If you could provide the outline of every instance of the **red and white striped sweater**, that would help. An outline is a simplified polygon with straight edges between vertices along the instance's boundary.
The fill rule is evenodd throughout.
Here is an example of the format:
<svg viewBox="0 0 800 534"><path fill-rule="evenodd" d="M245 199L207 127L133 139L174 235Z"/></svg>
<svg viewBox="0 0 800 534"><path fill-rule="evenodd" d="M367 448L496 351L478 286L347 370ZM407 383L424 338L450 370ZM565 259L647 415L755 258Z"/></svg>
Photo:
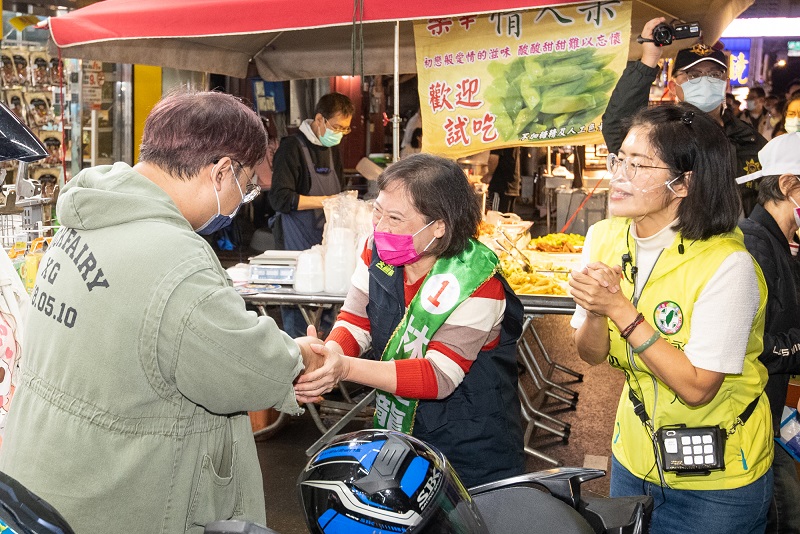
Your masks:
<svg viewBox="0 0 800 534"><path fill-rule="evenodd" d="M401 397L421 399L441 399L450 395L461 382L481 350L493 349L499 342L501 326L505 308L505 296L502 284L494 276L482 285L453 311L446 321L434 334L423 358L396 360L397 388L396 394ZM370 323L366 313L368 301L369 275L368 269L372 258L372 251L366 246L361 255L352 278L352 288L343 305L327 341L336 341L342 348L345 355L357 357L364 353L371 345ZM415 284L405 285L405 303L407 307L422 285L423 276Z"/></svg>

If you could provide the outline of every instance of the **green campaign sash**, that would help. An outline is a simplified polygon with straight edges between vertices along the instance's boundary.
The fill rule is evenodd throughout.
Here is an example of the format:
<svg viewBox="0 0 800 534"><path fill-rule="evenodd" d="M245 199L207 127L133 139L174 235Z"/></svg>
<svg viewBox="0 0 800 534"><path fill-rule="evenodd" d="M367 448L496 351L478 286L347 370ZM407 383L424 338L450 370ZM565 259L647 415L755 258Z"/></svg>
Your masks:
<svg viewBox="0 0 800 534"><path fill-rule="evenodd" d="M457 307L494 274L499 263L497 256L488 247L471 238L465 251L454 257L438 259L406 310L402 320L392 335L382 355L381 361L399 360L424 357L429 343L435 333ZM404 398L379 390L377 390L374 423L375 428L396 430L408 434L412 432L418 400Z"/></svg>

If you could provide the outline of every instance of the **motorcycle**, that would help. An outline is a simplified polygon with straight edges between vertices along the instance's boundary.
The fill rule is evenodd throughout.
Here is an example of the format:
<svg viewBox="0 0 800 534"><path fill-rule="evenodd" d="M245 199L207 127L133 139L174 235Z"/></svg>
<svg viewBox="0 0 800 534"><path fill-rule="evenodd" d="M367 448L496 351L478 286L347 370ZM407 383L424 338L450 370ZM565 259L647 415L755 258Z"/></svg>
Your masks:
<svg viewBox="0 0 800 534"><path fill-rule="evenodd" d="M521 534L541 534L557 532L565 534L638 534L647 532L653 502L651 497L626 497L608 498L586 497L581 495L580 487L582 483L606 475L604 470L566 467L536 472L499 481L469 490L481 515L485 519L488 532L492 534L516 533ZM279 534L273 530L254 523L234 520L224 520L206 525L205 534Z"/></svg>
<svg viewBox="0 0 800 534"><path fill-rule="evenodd" d="M648 496L598 498L581 495L581 484L606 475L604 470L568 467L529 473L465 489L455 471L441 452L420 440L398 432L379 430L362 430L338 437L311 459L298 479L298 488L309 531L315 534L417 534L503 534L512 532L522 534L639 534L647 531L654 501ZM51 506L8 475L0 473L0 530L21 534L74 534L66 520ZM238 520L223 520L207 524L204 534L279 534L265 526Z"/></svg>
<svg viewBox="0 0 800 534"><path fill-rule="evenodd" d="M455 471L441 452L427 444L408 435L385 430L364 430L337 437L311 459L299 477L298 487L309 531L315 534L357 533L496 534L510 533L535 534L558 532L564 534L637 534L647 531L654 501L648 496L609 498L583 496L581 492L581 484L606 475L604 470L568 467L529 473L465 489ZM219 521L206 526L205 534L268 534L272 531L262 526L239 521Z"/></svg>

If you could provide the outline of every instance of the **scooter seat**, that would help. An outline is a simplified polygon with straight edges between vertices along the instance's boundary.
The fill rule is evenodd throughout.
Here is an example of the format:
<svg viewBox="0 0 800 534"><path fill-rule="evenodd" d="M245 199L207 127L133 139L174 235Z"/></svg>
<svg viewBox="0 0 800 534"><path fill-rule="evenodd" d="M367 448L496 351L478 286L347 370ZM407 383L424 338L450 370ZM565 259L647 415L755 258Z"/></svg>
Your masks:
<svg viewBox="0 0 800 534"><path fill-rule="evenodd" d="M473 496L473 499L486 523L489 533L494 534L512 533L521 534L548 534L556 532L560 534L594 534L595 532L584 518L574 509L546 492L527 486L514 486L494 490Z"/></svg>

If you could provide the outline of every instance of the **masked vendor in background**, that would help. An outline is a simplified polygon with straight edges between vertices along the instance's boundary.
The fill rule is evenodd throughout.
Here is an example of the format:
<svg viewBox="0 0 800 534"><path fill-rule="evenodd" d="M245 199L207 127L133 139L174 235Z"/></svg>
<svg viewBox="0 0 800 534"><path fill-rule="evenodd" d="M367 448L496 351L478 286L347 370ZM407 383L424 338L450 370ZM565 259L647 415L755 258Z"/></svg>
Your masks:
<svg viewBox="0 0 800 534"><path fill-rule="evenodd" d="M270 318L250 312L203 235L228 226L239 209L259 193L254 170L266 155L266 133L253 110L231 95L213 92L177 92L162 98L145 121L139 161L133 168L122 162L85 169L68 182L55 208L61 225L42 259L31 300L39 304L28 309L21 373L0 454L0 469L53 505L78 533L202 533L207 522L233 518L265 523L264 487L248 412L272 408L292 414L301 414L291 382L317 358L304 340L292 341Z"/></svg>
<svg viewBox="0 0 800 534"><path fill-rule="evenodd" d="M725 135L732 146L736 159L735 176L742 176L759 170L758 152L767 142L750 124L736 117L725 105L728 75L727 58L723 52L702 44L695 45L678 51L672 67L671 78L668 84L670 99L692 104L707 114L723 128ZM617 153L627 132L623 124L638 111L648 106L651 86L662 69L658 65L663 50L653 43L653 30L659 24L667 21L663 17L649 20L642 29L642 57L639 61L629 62L613 92L603 117L603 134L609 153ZM750 182L740 187L744 216L748 215L757 202L757 182Z"/></svg>
<svg viewBox="0 0 800 534"><path fill-rule="evenodd" d="M323 201L341 192L346 184L340 152L337 147L344 136L349 133L354 106L348 97L338 92L322 96L316 105L314 119L307 119L301 124L299 132L284 139L274 157L272 187L269 194L270 204L277 213L272 221L276 247L282 250L306 250L322 242L325 219L323 209ZM299 309L295 307L283 306L281 310L284 330L296 338L305 334L306 324Z"/></svg>
<svg viewBox="0 0 800 534"><path fill-rule="evenodd" d="M326 345L326 364L295 385L299 400L315 400L317 396L331 390L340 379L378 388L374 426L406 432L442 450L467 487L524 473L523 438L517 384L516 343L522 330L522 306L498 270L498 257L475 238L482 211L473 190L460 167L448 159L419 153L390 165L378 179L379 192L373 214L374 236L364 249L353 276L352 285ZM383 357L381 361L360 358L370 347Z"/></svg>

